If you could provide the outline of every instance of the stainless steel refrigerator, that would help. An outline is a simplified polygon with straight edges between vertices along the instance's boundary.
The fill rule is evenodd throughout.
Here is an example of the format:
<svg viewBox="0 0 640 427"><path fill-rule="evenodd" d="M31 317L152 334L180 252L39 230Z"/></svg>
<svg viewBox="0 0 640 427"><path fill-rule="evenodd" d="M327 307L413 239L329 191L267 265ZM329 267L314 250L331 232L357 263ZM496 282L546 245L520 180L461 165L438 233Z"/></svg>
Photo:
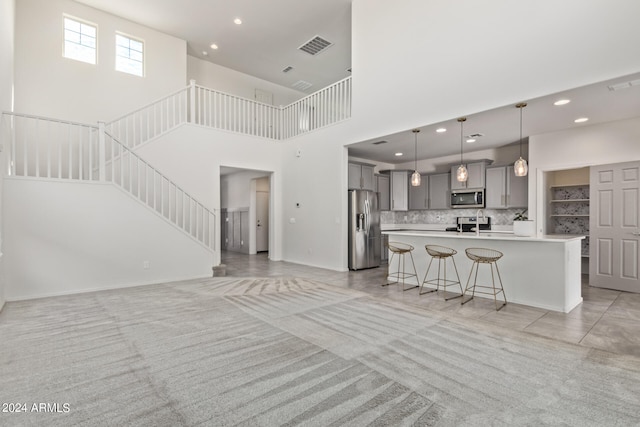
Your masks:
<svg viewBox="0 0 640 427"><path fill-rule="evenodd" d="M348 227L349 232L348 239L349 250L348 253L348 269L355 270L380 266L381 256L381 241L380 214L378 202L378 193L372 191L362 190L349 190Z"/></svg>

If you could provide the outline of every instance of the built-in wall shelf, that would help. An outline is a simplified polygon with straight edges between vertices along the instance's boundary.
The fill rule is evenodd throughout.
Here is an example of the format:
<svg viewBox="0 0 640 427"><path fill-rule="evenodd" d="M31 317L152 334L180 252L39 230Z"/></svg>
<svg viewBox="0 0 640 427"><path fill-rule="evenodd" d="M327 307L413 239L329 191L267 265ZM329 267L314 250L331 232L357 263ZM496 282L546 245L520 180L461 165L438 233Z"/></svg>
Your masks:
<svg viewBox="0 0 640 427"><path fill-rule="evenodd" d="M550 189L563 188L567 188L584 187L589 188L589 184L568 184L566 185L554 185L550 186Z"/></svg>
<svg viewBox="0 0 640 427"><path fill-rule="evenodd" d="M587 236L582 241L582 258L589 258L589 216L590 213L589 184L570 184L568 185L556 185L550 186L549 217L548 232L552 234L575 235L582 235Z"/></svg>

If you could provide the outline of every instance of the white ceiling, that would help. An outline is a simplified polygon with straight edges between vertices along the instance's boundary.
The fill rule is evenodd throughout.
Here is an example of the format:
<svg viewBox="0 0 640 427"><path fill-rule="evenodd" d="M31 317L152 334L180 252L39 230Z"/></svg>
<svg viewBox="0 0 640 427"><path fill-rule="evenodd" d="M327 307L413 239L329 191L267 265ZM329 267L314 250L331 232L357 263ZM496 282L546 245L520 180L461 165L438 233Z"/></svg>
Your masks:
<svg viewBox="0 0 640 427"><path fill-rule="evenodd" d="M347 69L351 68L351 0L75 0L82 3L186 40L190 55L287 87L301 80L313 84L306 92L311 93L350 75ZM640 79L640 72L609 81L571 90L537 99L523 101L529 104L523 111L523 136L539 134L638 116L640 112L640 85L617 91L611 91L606 87L611 84ZM468 115L463 134L484 133L474 144L463 143L465 152L478 151L519 142L519 111L512 104L494 110ZM410 129L401 132L350 145L350 155L376 161L396 164L414 161L414 136ZM455 117L445 122L422 127L418 137L418 158L423 159L460 154L460 127ZM316 56L301 52L298 48L317 35L335 44ZM552 106L558 98L571 98L571 103L561 107ZM590 121L577 125L572 120L585 116ZM240 27L232 22L237 16L244 21ZM447 133L435 133L438 127L446 127ZM214 42L220 47L214 51L208 46ZM288 65L294 69L288 73L281 72ZM375 145L371 143L386 140L387 144ZM404 152L403 157L395 157L395 152Z"/></svg>
<svg viewBox="0 0 640 427"><path fill-rule="evenodd" d="M300 80L313 84L306 93L314 92L350 75L347 69L351 68L351 0L109 0L76 0L76 1L171 35L187 41L188 54L289 88ZM315 36L319 36L333 43L330 47L314 56L297 49ZM294 69L286 74L281 71L289 65ZM234 24L234 18L240 18L244 22L240 25ZM220 49L214 50L209 47L214 42Z"/></svg>
<svg viewBox="0 0 640 427"><path fill-rule="evenodd" d="M636 117L640 115L640 72L608 81L566 91L536 99L522 100L528 104L523 110L523 141L530 135L537 135L577 127ZM464 152L470 152L494 148L520 142L520 111L515 104L467 116L467 120L464 124L464 136L479 133L484 134L475 143L462 143ZM414 161L414 134L409 130L357 143L349 146L349 155L382 162L397 164ZM450 120L418 128L422 131L418 135L418 160L447 156L460 153L461 129L456 117ZM634 81L634 86L614 91L610 90L608 86L630 81ZM560 99L570 99L570 103L563 106L554 106L553 102ZM574 123L574 120L581 117L590 118L586 123ZM442 127L448 130L438 134L435 130ZM373 142L387 140L385 144L374 145ZM395 152L404 152L402 157L395 156Z"/></svg>

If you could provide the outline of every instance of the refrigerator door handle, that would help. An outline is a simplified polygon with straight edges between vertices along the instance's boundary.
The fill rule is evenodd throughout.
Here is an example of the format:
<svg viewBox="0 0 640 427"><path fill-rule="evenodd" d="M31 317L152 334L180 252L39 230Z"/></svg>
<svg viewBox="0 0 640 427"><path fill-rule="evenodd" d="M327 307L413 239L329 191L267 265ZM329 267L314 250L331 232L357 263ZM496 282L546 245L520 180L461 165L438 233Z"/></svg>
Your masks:
<svg viewBox="0 0 640 427"><path fill-rule="evenodd" d="M368 235L370 232L370 210L369 199L365 200L365 233Z"/></svg>

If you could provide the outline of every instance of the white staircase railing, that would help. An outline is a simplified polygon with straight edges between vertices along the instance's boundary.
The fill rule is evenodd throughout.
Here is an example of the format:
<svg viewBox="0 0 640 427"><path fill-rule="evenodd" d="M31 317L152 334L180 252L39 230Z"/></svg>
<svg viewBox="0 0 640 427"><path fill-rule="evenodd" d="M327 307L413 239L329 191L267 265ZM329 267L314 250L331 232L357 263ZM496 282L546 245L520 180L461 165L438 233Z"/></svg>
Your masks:
<svg viewBox="0 0 640 427"><path fill-rule="evenodd" d="M342 121L351 117L351 78L349 77L316 92L285 107L281 110L282 118L282 127L280 131L280 139L285 139L293 137Z"/></svg>
<svg viewBox="0 0 640 427"><path fill-rule="evenodd" d="M232 95L195 85L191 92L194 102L192 118L192 123L204 126L266 138L278 139L280 108L248 99Z"/></svg>
<svg viewBox="0 0 640 427"><path fill-rule="evenodd" d="M139 109L106 124L106 129L110 134L127 147L132 149L143 143L166 133L178 126L187 122L189 110L189 89L185 88L175 92Z"/></svg>
<svg viewBox="0 0 640 427"><path fill-rule="evenodd" d="M211 250L215 249L215 233L216 217L214 213L110 134L103 123L95 126L12 113L2 113L3 140L9 141L7 175L17 177L81 181L106 182L114 184L153 210L165 219Z"/></svg>
<svg viewBox="0 0 640 427"><path fill-rule="evenodd" d="M9 141L8 164L7 175L27 177L95 181L99 180L98 165L98 142L97 127L84 124L19 114L2 113L3 140Z"/></svg>
<svg viewBox="0 0 640 427"><path fill-rule="evenodd" d="M182 124L187 123L260 137L280 140L293 137L333 124L351 117L351 78L346 78L297 101L285 107L277 107L196 85L193 79L187 88L179 90L148 105L106 124L106 130L128 148L134 149L140 145L169 131Z"/></svg>

